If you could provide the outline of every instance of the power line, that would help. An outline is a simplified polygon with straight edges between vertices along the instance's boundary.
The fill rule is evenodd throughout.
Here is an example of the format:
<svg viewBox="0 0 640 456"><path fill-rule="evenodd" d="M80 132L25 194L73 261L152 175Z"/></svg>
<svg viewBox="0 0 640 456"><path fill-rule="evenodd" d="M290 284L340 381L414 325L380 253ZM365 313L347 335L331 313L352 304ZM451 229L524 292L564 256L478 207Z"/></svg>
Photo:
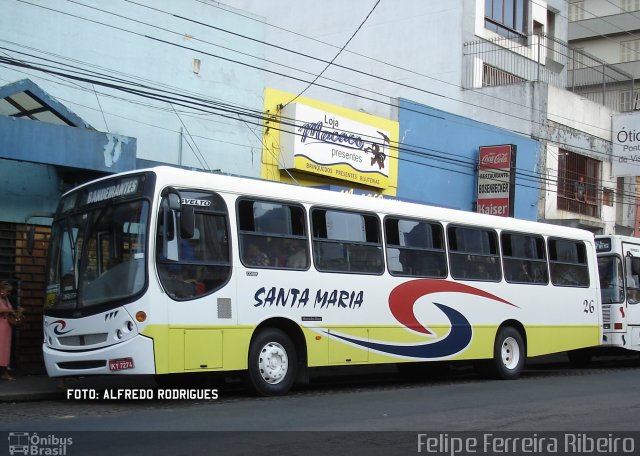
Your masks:
<svg viewBox="0 0 640 456"><path fill-rule="evenodd" d="M473 162L472 160L465 157L465 162L460 163L464 163L469 166L473 166ZM260 111L258 116L258 111L254 111L257 115L254 117L258 117L262 118L262 112ZM443 161L443 159L441 158L434 158L433 156L430 158ZM445 152L439 151L433 151L442 154ZM230 108L233 109L229 112L234 112L236 108ZM405 149L405 151L407 150L409 149Z"/></svg>
<svg viewBox="0 0 640 456"><path fill-rule="evenodd" d="M195 150L193 148L187 140L187 143L192 150L192 151L200 163L202 167L208 171L212 171L208 164L205 158L191 135L188 128L176 110L172 103L170 105L177 118L179 119L187 134L193 143ZM196 152L197 149L197 154Z"/></svg>
<svg viewBox="0 0 640 456"><path fill-rule="evenodd" d="M304 89L291 100L284 104L283 108L292 103L305 93L308 89L316 83L316 82L329 67L333 64L336 59L348 45L360 30L364 24L368 19L376 8L380 2L380 0L377 0L376 2L364 19L350 37L344 45L339 50L332 59L316 77Z"/></svg>
<svg viewBox="0 0 640 456"><path fill-rule="evenodd" d="M346 50L349 53L364 58L391 68L397 69L459 89L463 88L460 85L412 70L412 69L389 63L373 57L357 52ZM332 47L337 48L339 47L332 44L261 20L244 15L237 11L234 11L223 8L219 5L205 3L201 0L194 0L207 6L223 10L223 11L243 17L306 39L315 42ZM473 93L519 107L533 110L535 112L547 112L528 106L524 105L512 100L498 97L494 94L490 94L473 88L464 89L464 90ZM448 99L483 109L490 109L482 106L471 104L470 102L449 97L443 96ZM283 50L288 50L286 48L268 43L260 40L255 41ZM321 59L291 50L289 52L322 61ZM591 127L600 128L599 126L580 122L583 124ZM555 116L568 120L575 120L568 117L564 117L560 115ZM516 118L529 121L536 123L531 119L527 119L515 116ZM129 2L139 4L131 0L124 0ZM499 114L504 114L500 111L493 111ZM223 31L225 30L217 27L217 30ZM163 12L167 15L172 13ZM569 57L567 54L562 57ZM510 48L512 52L515 48ZM245 38L255 40L249 37ZM349 67L340 67L346 69ZM526 48L526 46L521 47Z"/></svg>
<svg viewBox="0 0 640 456"><path fill-rule="evenodd" d="M232 108L232 109L236 108L234 109L237 109L237 106L233 107L235 108ZM124 29L118 28L118 29L122 30L126 30ZM438 151L439 153L443 153L442 151ZM128 31L131 33L135 33L136 32L132 32ZM191 49L193 48L189 48L187 49ZM168 43L171 44L173 43Z"/></svg>
<svg viewBox="0 0 640 456"><path fill-rule="evenodd" d="M324 59L297 51L275 44L216 26L204 22L178 15L131 0L123 0L129 3L133 4L205 27L267 46L326 64L331 63ZM332 63L334 67L342 69L385 82L409 89L418 91L428 95L449 100L491 112L505 117L507 114L499 109L495 109L482 105L475 104L465 100L461 100L401 82L396 79L392 79L377 75L358 69L335 63ZM385 103L378 100L372 100L369 98L322 85L316 84L319 87L344 93L352 96L366 99L380 103ZM529 106L525 106L513 101L492 97L493 98L529 110L540 111ZM296 80L300 80L294 77L267 69L262 70L276 75ZM520 117L512 114L508 114L510 117L529 122L536 123L533 119L526 117ZM214 57L225 58L212 54L208 54ZM448 83L457 88L462 88L454 84ZM592 127L599 128L598 126L585 124ZM371 92L370 90L359 88L361 90ZM138 20L128 18L132 21L139 22ZM87 6L87 8L96 9L93 7ZM473 93L482 93L474 90ZM344 82L339 83L347 85Z"/></svg>
<svg viewBox="0 0 640 456"><path fill-rule="evenodd" d="M294 77L290 75L269 70L232 59L221 56L190 47L173 43L153 37L135 32L119 27L115 29L162 42L166 44L179 47L197 52L234 63L246 66L263 71L269 72L276 75L303 82L309 82L302 79ZM135 2L131 0L124 0L130 3L149 9L156 11L227 33L264 44L311 58L315 57L289 50L280 46L274 45L261 40L257 40L244 35L180 16L155 8ZM348 95L379 103L385 104L391 107L397 107L394 104L372 98L354 94L337 88L324 85L316 84L317 86ZM81 20L85 20L105 26L112 27L111 25L90 19L86 19L79 16L29 3L22 0L18 1L43 8L63 14L68 14ZM463 103L505 115L499 110L476 105L441 95L437 95L444 98ZM84 5L76 1L70 0L79 5L95 10L109 14L116 14L107 11L101 10L91 6ZM526 118L510 115L512 117L536 124L536 122L530 118ZM589 149L581 148L588 152L608 156L608 154ZM120 15L115 15L131 21L148 25L135 19L127 18ZM534 139L545 141L548 138L541 138L530 135ZM518 132L513 130L512 131L529 136L528 132ZM380 94L376 94L378 95L390 98L388 95ZM404 110L412 111L410 108L403 107ZM423 112L416 111L423 115L430 115ZM348 69L350 68L335 64L343 68ZM370 73L361 72L366 75ZM434 92L425 91L430 94ZM479 128L477 125L473 128ZM161 29L166 31L168 29ZM393 82L387 79L385 80ZM517 105L523 107L522 105Z"/></svg>
<svg viewBox="0 0 640 456"><path fill-rule="evenodd" d="M152 99L165 101L170 98L172 104L175 103L193 109L198 109L203 110L207 109L221 110L220 106L210 105L203 103L196 103L192 100L185 101L176 97L167 97L166 95L160 95L138 89L134 89L94 80L84 79L84 81L109 87ZM439 156L425 154L423 150L419 151L413 150L408 146L398 147L399 152L414 154L419 157L437 161L449 162L458 166L475 167L475 161L471 159L466 162L454 159L447 159L441 155ZM533 175L528 176L521 172L517 172L521 181L539 182L545 181L551 184L560 182L559 180L555 181L551 180L553 179L537 177L534 180ZM440 169L451 172L468 175L475 178L475 172L460 171L435 165L433 163L429 163L430 168ZM226 109L222 109L225 114L217 112L213 114L229 118L233 118L239 114L247 114L243 112L234 112ZM425 166L426 163L408 159L409 158L395 157L400 160ZM45 72L65 76L64 73L46 69L39 69ZM521 182L516 185L531 188L538 189L538 186L532 186ZM19 66L26 66L37 70L37 67L31 66L23 61L19 61ZM80 76L74 75L65 75L69 78L83 80ZM262 125L254 121L250 121L242 120L260 127ZM291 132L279 128L278 130L283 131ZM232 113L236 115L234 116L225 113ZM265 117L258 120L264 121ZM442 151L436 151L442 154Z"/></svg>
<svg viewBox="0 0 640 456"><path fill-rule="evenodd" d="M473 166L475 162L471 159L467 159L465 156L464 161L457 160L453 160L462 163L469 166ZM254 117L262 119L262 111L258 112L259 111L253 111L256 113ZM446 161L446 159L442 158L436 158L432 155L431 158L442 161ZM237 108L231 107L231 110L227 110L227 112L235 112ZM433 151L442 154L445 152L439 151L434 151L436 150ZM429 149L423 148L422 148L423 152ZM137 84L137 86L141 86L141 84ZM202 101L200 100L203 100L198 98L197 100ZM175 97L171 99L175 100ZM412 146L410 145L406 145L410 147ZM228 106L230 105L226 105L224 106ZM144 86L147 87L149 86ZM409 149L404 149L407 150Z"/></svg>

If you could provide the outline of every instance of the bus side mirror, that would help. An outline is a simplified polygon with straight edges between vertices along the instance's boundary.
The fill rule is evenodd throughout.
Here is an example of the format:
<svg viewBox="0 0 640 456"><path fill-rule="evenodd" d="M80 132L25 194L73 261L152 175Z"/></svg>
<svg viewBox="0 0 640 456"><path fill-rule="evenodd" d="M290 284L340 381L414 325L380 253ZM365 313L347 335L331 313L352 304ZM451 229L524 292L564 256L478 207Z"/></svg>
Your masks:
<svg viewBox="0 0 640 456"><path fill-rule="evenodd" d="M631 271L633 275L639 275L640 277L640 257L632 257L631 260Z"/></svg>
<svg viewBox="0 0 640 456"><path fill-rule="evenodd" d="M181 206L181 202L179 194L175 193L169 193L167 196L167 201L169 209L176 211L180 210Z"/></svg>
<svg viewBox="0 0 640 456"><path fill-rule="evenodd" d="M193 206L182 205L180 216L180 233L182 239L189 239L193 238L195 231L195 214Z"/></svg>
<svg viewBox="0 0 640 456"><path fill-rule="evenodd" d="M167 208L174 211L179 211L181 208L181 198L179 192L175 188L171 187L167 187L161 192L161 196L166 199L164 200Z"/></svg>

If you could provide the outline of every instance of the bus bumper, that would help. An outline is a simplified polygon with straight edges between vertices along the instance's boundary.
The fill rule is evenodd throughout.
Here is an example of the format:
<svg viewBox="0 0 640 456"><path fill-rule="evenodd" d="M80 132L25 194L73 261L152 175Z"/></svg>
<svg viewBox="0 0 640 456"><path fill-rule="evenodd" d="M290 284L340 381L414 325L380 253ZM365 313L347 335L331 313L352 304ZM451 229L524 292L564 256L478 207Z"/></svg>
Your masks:
<svg viewBox="0 0 640 456"><path fill-rule="evenodd" d="M44 344L43 349L44 360L47 373L50 377L95 375L132 374L155 374L154 349L152 339L140 335L119 344L85 352L62 351L53 349Z"/></svg>

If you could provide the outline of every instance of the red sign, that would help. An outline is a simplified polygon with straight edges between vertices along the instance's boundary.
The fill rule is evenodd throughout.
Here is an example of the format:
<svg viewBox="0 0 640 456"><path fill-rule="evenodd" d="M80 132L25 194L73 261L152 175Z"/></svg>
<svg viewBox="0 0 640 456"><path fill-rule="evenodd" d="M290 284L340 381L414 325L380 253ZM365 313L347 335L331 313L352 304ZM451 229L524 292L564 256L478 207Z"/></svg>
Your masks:
<svg viewBox="0 0 640 456"><path fill-rule="evenodd" d="M501 145L499 146L492 146L480 147L479 158L477 196L477 212L501 216L513 216L513 204L515 173L515 145Z"/></svg>

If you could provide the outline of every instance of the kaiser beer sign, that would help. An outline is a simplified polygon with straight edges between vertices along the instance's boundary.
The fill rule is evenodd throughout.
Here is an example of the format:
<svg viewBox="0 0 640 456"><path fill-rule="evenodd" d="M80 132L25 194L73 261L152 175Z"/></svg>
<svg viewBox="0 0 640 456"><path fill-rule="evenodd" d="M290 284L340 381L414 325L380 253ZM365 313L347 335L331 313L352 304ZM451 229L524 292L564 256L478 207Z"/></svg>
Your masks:
<svg viewBox="0 0 640 456"><path fill-rule="evenodd" d="M477 212L482 213L501 216L513 216L515 181L515 171L516 145L500 145L498 146L488 146L480 147L478 173L477 200Z"/></svg>
<svg viewBox="0 0 640 456"><path fill-rule="evenodd" d="M389 186L390 150L390 131L329 112L299 103L295 103L285 107L282 111L281 159L280 169L294 169L298 171L324 176L378 188L385 188Z"/></svg>

